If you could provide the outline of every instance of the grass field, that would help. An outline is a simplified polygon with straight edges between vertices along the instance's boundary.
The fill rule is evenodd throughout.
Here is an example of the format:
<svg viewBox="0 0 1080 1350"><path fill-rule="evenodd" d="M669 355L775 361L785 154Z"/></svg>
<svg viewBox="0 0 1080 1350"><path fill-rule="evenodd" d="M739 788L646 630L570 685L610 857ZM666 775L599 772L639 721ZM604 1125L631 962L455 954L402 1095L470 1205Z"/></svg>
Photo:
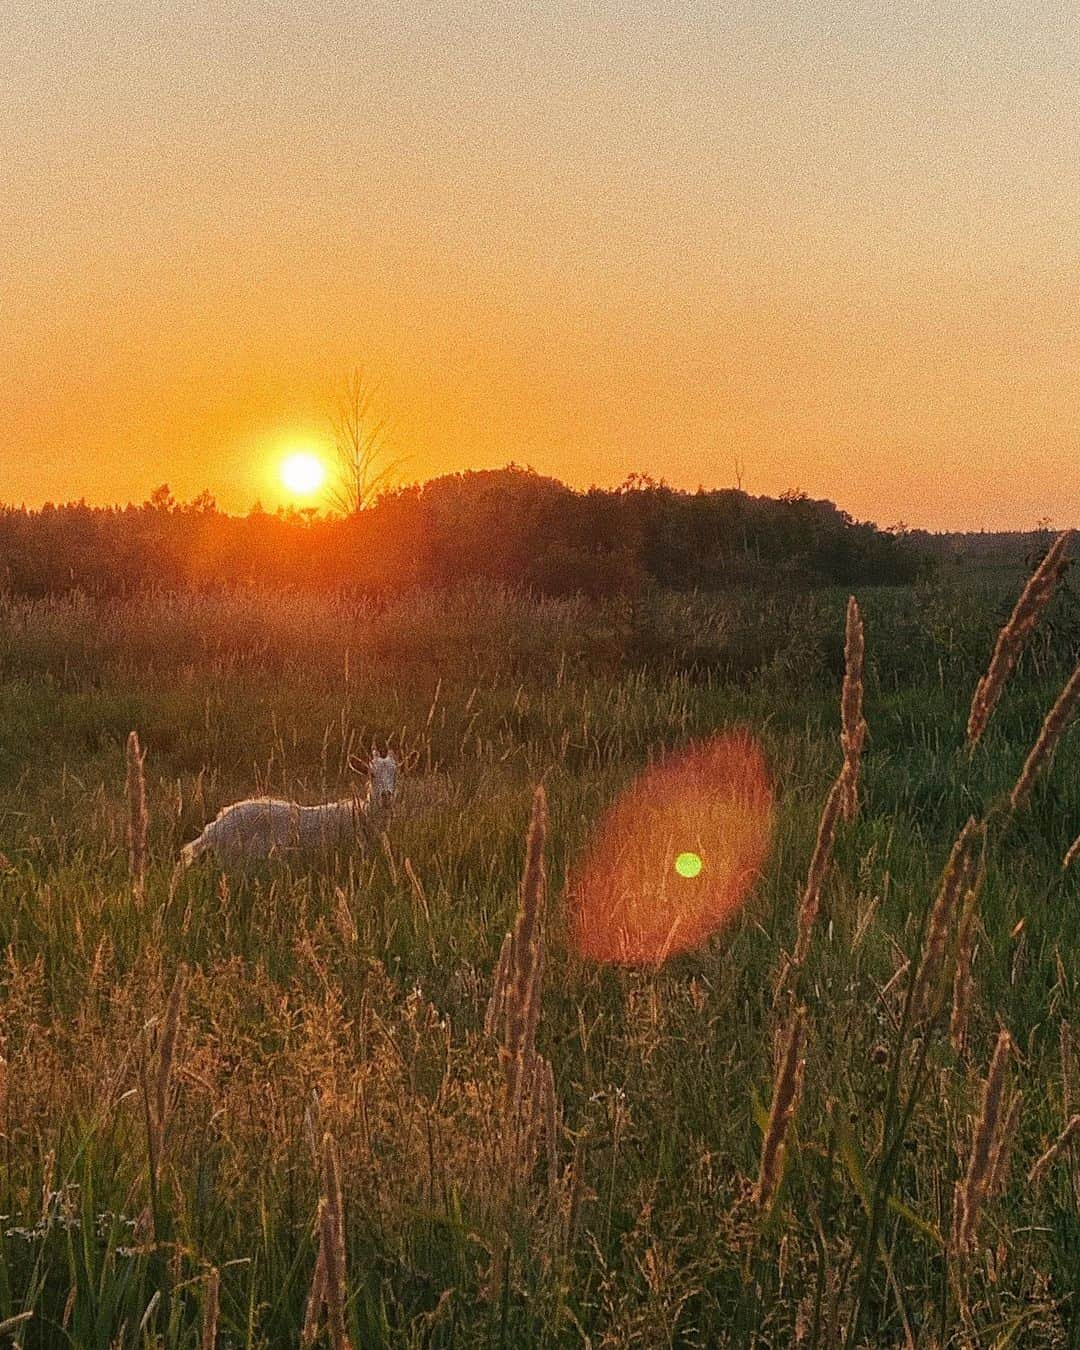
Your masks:
<svg viewBox="0 0 1080 1350"><path fill-rule="evenodd" d="M356 1346L1080 1345L1080 1139L1029 1182L1028 1171L1080 1106L1080 865L1061 867L1080 826L1080 732L1067 731L1028 802L1011 817L1001 807L1080 650L1080 605L1067 586L1052 603L973 756L964 749L970 696L1024 577L947 571L916 588L859 592L866 629L866 747L858 816L840 824L806 964L783 979L823 805L838 771L846 593L669 597L591 607L476 589L367 606L300 596L143 597L120 603L0 600L0 1215L0 1324L21 1346L288 1346L300 1341L321 1238L344 1238L342 1326L331 1288L319 1337ZM654 755L738 724L762 742L777 802L769 861L743 912L706 945L657 969L596 968L568 951L561 882L598 816ZM223 804L264 790L311 802L349 790L348 757L375 737L416 756L384 842L330 866L268 865L245 877L193 869L169 898L176 853ZM548 904L536 1045L554 1080L533 1137L508 1143L503 1062L484 1024L502 939L515 920L534 787L547 793ZM949 1039L949 1005L920 1026L904 1010L940 877L965 820L989 815L985 876L975 911L972 1008L962 1052ZM952 1244L954 1189L966 1176L999 1028L1013 1038L1001 1113L1024 1094L967 1248ZM797 1008L805 1008L804 1081L787 1134L780 1189L763 1208L754 1192L775 1076ZM150 861L143 895L130 878L124 743L135 728L144 750ZM339 1155L344 1220L338 1228L323 1135Z"/></svg>

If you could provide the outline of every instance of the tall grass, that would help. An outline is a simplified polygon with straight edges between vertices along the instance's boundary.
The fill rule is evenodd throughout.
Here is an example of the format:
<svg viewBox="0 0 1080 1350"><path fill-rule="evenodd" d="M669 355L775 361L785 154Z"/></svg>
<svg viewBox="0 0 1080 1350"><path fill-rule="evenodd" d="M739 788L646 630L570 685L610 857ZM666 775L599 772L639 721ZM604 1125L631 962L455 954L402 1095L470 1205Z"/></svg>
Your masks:
<svg viewBox="0 0 1080 1350"><path fill-rule="evenodd" d="M1006 586L953 604L954 588L861 592L845 617L845 595L647 597L637 611L482 591L414 596L386 609L249 597L142 597L102 614L83 600L0 604L0 951L0 1328L20 1346L893 1345L1078 1344L1074 1283L1080 1228L1075 1056L1078 868L1061 866L1080 823L1069 688L1080 646L1061 577L969 753L969 699L1013 606ZM594 820L655 753L737 723L760 736L773 776L778 811L767 870L741 916L702 948L651 971L594 968L562 942L561 885ZM349 754L374 735L418 756L384 845L320 868L273 866L243 878L196 871L168 896L176 851L225 802L264 788L316 799L349 787Z"/></svg>

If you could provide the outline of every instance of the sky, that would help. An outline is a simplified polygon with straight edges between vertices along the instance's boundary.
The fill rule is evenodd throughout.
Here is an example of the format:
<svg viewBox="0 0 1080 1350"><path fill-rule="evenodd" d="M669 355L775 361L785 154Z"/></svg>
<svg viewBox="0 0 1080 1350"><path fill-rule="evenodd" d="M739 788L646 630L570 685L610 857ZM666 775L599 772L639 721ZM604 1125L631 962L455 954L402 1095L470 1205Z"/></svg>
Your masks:
<svg viewBox="0 0 1080 1350"><path fill-rule="evenodd" d="M758 495L797 489L879 523L970 529L1080 524L1080 17L1074 0L781 3L616 0L464 3L319 0L4 0L0 27L0 502L141 500L163 481L181 498L208 490L230 511L281 500L275 465L288 449L325 446L336 393L357 365L376 383L404 480L516 461L581 487L645 472L684 488L740 485Z"/></svg>

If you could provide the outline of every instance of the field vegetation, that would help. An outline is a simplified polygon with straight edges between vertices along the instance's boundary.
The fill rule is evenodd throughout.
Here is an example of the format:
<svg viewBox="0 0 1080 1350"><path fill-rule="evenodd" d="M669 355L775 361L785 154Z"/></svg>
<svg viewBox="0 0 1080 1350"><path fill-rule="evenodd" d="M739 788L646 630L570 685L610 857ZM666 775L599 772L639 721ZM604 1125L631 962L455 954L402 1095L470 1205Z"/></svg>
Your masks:
<svg viewBox="0 0 1080 1350"><path fill-rule="evenodd" d="M189 503L177 502L164 484L143 504L104 508L72 503L32 510L0 506L0 584L13 593L35 597L75 590L101 597L152 587L216 590L225 587L295 588L387 597L415 589L484 579L547 596L638 596L648 583L678 590L752 583L764 587L912 581L920 558L900 536L854 520L833 504L793 491L778 499L755 497L735 489L684 492L636 474L616 490L577 491L525 468L463 472L383 492L367 509L339 515L292 509L271 514L257 507L243 517L222 513L205 492Z"/></svg>
<svg viewBox="0 0 1080 1350"><path fill-rule="evenodd" d="M1080 1137L1060 1139L1080 1105L1080 863L1063 865L1080 828L1077 731L1044 722L1080 656L1080 599L1067 573L1053 586L969 745L971 698L1025 577L1013 568L972 571L951 562L909 586L854 586L866 643L856 692L847 585L675 592L646 577L632 594L544 596L482 578L375 598L294 590L136 589L125 595L7 593L0 602L0 1324L22 1346L688 1346L1079 1345ZM744 909L706 944L657 968L599 967L571 951L562 884L602 810L660 753L733 727L748 727L766 753L776 804L769 860ZM268 864L243 877L198 867L170 889L177 852L222 805L261 790L314 802L349 790L349 758L375 740L415 759L383 841L342 859ZM1041 727L1048 752L1015 802L1009 800Z"/></svg>

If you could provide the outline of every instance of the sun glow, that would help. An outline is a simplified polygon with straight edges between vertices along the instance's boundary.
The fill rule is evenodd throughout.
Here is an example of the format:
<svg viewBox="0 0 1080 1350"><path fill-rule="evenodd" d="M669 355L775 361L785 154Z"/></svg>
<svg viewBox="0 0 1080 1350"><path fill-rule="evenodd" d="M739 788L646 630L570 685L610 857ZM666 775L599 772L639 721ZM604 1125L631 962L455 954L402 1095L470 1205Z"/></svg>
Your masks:
<svg viewBox="0 0 1080 1350"><path fill-rule="evenodd" d="M281 481L289 492L297 496L308 496L317 491L324 483L326 476L326 469L324 463L316 454L306 451L292 452L284 458L280 466Z"/></svg>

